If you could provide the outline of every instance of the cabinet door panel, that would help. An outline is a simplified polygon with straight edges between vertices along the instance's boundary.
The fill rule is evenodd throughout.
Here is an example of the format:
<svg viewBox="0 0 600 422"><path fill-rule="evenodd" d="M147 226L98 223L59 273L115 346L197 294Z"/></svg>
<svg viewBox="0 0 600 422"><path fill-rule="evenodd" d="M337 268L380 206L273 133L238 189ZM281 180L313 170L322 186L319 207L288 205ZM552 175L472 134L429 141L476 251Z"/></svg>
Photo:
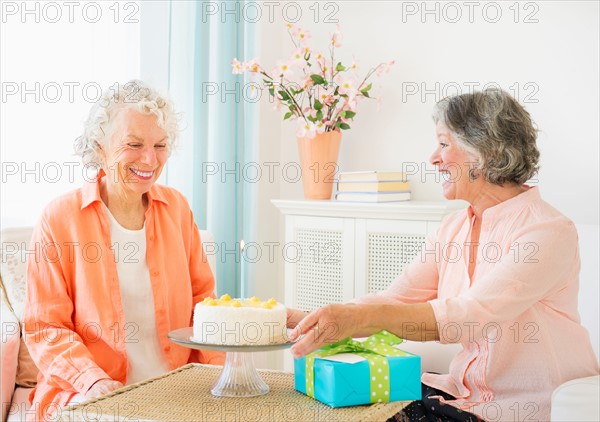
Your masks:
<svg viewBox="0 0 600 422"><path fill-rule="evenodd" d="M352 298L354 294L353 284L354 258L354 223L352 219L295 216L291 218L286 239L291 239L291 243L286 243L286 249L293 252L285 255L286 277L286 304L304 310L313 310L324 305L343 302Z"/></svg>
<svg viewBox="0 0 600 422"><path fill-rule="evenodd" d="M357 296L376 292L386 289L392 281L401 274L405 266L417 257L424 243L427 231L427 222L421 221L387 220L362 220L356 220L356 255L355 292Z"/></svg>

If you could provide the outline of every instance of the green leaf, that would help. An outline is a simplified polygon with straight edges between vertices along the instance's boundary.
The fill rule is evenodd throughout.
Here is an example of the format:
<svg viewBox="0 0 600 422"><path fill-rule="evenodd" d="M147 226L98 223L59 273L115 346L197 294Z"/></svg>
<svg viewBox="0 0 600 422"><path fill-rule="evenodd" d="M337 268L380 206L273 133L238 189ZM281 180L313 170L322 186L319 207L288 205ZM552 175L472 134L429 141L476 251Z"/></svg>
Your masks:
<svg viewBox="0 0 600 422"><path fill-rule="evenodd" d="M269 94L272 96L274 96L274 88L272 87L270 88L269 89Z"/></svg>
<svg viewBox="0 0 600 422"><path fill-rule="evenodd" d="M316 118L311 116L312 115L308 115L307 118L309 121L313 122L313 123L317 121L317 119Z"/></svg>
<svg viewBox="0 0 600 422"><path fill-rule="evenodd" d="M285 101L290 99L289 95L283 90L279 90L278 93L281 97L281 99Z"/></svg>
<svg viewBox="0 0 600 422"><path fill-rule="evenodd" d="M368 91L365 90L361 90L361 92L365 97L370 98L369 93L368 95Z"/></svg>
<svg viewBox="0 0 600 422"><path fill-rule="evenodd" d="M326 84L326 80L320 75L316 74L314 74L310 76L312 81L316 84L319 85L324 85Z"/></svg>
<svg viewBox="0 0 600 422"><path fill-rule="evenodd" d="M347 110L342 113L344 118L349 119L353 118L356 114L355 112L350 110Z"/></svg>
<svg viewBox="0 0 600 422"><path fill-rule="evenodd" d="M340 122L338 127L343 130L347 130L351 128L350 127L348 124L341 122Z"/></svg>
<svg viewBox="0 0 600 422"><path fill-rule="evenodd" d="M340 61L336 66L335 71L339 72L340 71L344 71L346 70L345 65L344 67Z"/></svg>
<svg viewBox="0 0 600 422"><path fill-rule="evenodd" d="M287 112L284 116L284 119L282 120L286 120L288 119L292 116L293 116L294 113L290 111L291 112Z"/></svg>
<svg viewBox="0 0 600 422"><path fill-rule="evenodd" d="M316 119L317 121L321 121L323 118L323 112L320 110L318 110L316 114Z"/></svg>
<svg viewBox="0 0 600 422"><path fill-rule="evenodd" d="M362 90L361 89L361 93L363 91L369 91L372 87L372 83L369 84L369 85Z"/></svg>
<svg viewBox="0 0 600 422"><path fill-rule="evenodd" d="M317 100L314 101L314 106L315 110L322 110L323 106L324 105Z"/></svg>

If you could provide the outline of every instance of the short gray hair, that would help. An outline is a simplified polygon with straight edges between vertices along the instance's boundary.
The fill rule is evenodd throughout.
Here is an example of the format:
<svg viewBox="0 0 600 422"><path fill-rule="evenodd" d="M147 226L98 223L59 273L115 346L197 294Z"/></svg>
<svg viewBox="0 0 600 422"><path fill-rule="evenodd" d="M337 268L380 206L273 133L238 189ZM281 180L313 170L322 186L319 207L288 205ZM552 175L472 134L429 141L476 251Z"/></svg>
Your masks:
<svg viewBox="0 0 600 422"><path fill-rule="evenodd" d="M171 151L179 135L179 124L180 116L175 111L172 103L167 97L162 95L156 90L140 80L132 80L126 83L114 85L106 89L100 98L92 107L85 123L83 134L77 138L74 145L75 153L81 156L84 164L92 163L101 167L102 163L101 147L106 144L108 134L107 127L120 110L124 108L132 108L143 114L154 114L157 119L157 125L167 133L169 151Z"/></svg>
<svg viewBox="0 0 600 422"><path fill-rule="evenodd" d="M476 159L475 169L479 170L486 181L502 186L505 182L523 184L539 171L539 151L536 145L537 131L528 112L512 97L506 92L497 88L490 88L480 92L476 92L444 98L435 105L433 117L435 123L441 122L446 125L461 146Z"/></svg>

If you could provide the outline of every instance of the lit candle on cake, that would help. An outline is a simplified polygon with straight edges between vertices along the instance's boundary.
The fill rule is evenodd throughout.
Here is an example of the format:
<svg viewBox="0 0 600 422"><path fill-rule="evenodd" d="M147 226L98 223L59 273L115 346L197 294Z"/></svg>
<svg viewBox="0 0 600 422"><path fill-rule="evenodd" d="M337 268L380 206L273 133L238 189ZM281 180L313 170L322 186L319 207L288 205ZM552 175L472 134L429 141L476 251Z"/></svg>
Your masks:
<svg viewBox="0 0 600 422"><path fill-rule="evenodd" d="M240 257L241 261L240 268L240 295L241 299L246 297L245 292L245 266L244 251L245 243L243 239L240 242Z"/></svg>

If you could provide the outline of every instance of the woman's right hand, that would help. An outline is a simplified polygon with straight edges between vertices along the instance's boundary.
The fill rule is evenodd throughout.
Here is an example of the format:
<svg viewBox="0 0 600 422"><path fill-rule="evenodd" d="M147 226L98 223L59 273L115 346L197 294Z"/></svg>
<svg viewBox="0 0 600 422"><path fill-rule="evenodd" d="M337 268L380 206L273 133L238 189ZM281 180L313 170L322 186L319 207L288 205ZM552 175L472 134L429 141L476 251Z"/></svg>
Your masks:
<svg viewBox="0 0 600 422"><path fill-rule="evenodd" d="M123 383L107 378L105 379L101 379L95 382L90 389L86 392L85 397L87 399L91 399L99 397L107 394L119 388L123 387Z"/></svg>

